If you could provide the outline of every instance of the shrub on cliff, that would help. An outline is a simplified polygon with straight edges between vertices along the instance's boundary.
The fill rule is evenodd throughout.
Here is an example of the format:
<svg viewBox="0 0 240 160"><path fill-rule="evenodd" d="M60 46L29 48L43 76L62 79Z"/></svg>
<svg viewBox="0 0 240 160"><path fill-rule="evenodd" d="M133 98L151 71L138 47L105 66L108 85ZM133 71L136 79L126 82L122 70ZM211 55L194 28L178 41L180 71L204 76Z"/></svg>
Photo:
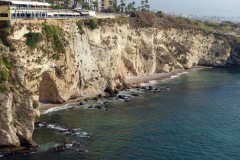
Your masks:
<svg viewBox="0 0 240 160"><path fill-rule="evenodd" d="M2 64L6 66L7 69L11 69L12 67L11 62L6 56L2 55L1 57L0 55L0 65L2 65Z"/></svg>
<svg viewBox="0 0 240 160"><path fill-rule="evenodd" d="M1 65L0 72L0 83L5 82L3 81L8 81L9 77L9 71L7 70L12 68L10 60L6 57L2 55L1 57L0 55L0 67Z"/></svg>
<svg viewBox="0 0 240 160"><path fill-rule="evenodd" d="M155 16L161 18L164 16L162 12L163 11L157 11L159 12L155 13Z"/></svg>
<svg viewBox="0 0 240 160"><path fill-rule="evenodd" d="M64 39L60 31L60 28L57 26L51 25L51 26L46 24L48 23L43 23L43 29L46 35L48 41L50 41L52 46L53 50L59 53L65 53L66 51L61 39L61 36L63 40Z"/></svg>
<svg viewBox="0 0 240 160"><path fill-rule="evenodd" d="M26 44L27 45L32 49L34 49L36 47L37 43L38 43L43 40L43 38L41 34L42 33L37 33L29 32L29 33L25 35L27 37Z"/></svg>
<svg viewBox="0 0 240 160"><path fill-rule="evenodd" d="M3 93L10 90L9 89L8 87L4 85L0 85L0 92Z"/></svg>
<svg viewBox="0 0 240 160"><path fill-rule="evenodd" d="M13 42L9 41L7 37L10 35L9 30L10 24L6 22L4 22L0 27L0 42L2 42L2 44L8 47L9 47L10 51L15 51L16 49L12 43Z"/></svg>
<svg viewBox="0 0 240 160"><path fill-rule="evenodd" d="M77 23L76 21L76 25L78 26L79 33L82 35L85 34L85 31L83 30L82 23L83 22L79 21Z"/></svg>
<svg viewBox="0 0 240 160"><path fill-rule="evenodd" d="M53 59L58 60L60 59L60 55L58 54L54 54L52 57Z"/></svg>
<svg viewBox="0 0 240 160"><path fill-rule="evenodd" d="M36 109L39 107L39 102L35 100L33 102L33 108Z"/></svg>
<svg viewBox="0 0 240 160"><path fill-rule="evenodd" d="M97 24L94 19L90 19L86 24L93 30L94 29L97 27Z"/></svg>
<svg viewBox="0 0 240 160"><path fill-rule="evenodd" d="M8 68L3 67L5 68L1 70L0 73L0 83L2 83L4 81L8 81L9 77L9 73L7 69Z"/></svg>

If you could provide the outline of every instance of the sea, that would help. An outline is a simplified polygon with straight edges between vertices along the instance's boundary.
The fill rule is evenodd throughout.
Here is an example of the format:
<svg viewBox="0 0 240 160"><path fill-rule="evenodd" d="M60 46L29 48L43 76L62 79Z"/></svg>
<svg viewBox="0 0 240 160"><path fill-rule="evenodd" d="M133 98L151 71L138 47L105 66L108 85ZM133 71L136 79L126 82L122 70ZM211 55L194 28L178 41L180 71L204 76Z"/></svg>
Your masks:
<svg viewBox="0 0 240 160"><path fill-rule="evenodd" d="M155 81L149 84L156 91L151 91L146 87L148 89L130 89L119 93L125 99L117 98L113 98L101 99L97 101L88 101L83 106L73 105L67 105L46 111L39 119L33 135L34 142L39 145L39 150L30 154L9 155L2 158L10 160L78 160L82 159L117 160L223 160L236 160L240 159L240 67L235 67L217 68L208 68L202 69L172 77L169 81L161 82ZM103 107L95 108L96 104Z"/></svg>

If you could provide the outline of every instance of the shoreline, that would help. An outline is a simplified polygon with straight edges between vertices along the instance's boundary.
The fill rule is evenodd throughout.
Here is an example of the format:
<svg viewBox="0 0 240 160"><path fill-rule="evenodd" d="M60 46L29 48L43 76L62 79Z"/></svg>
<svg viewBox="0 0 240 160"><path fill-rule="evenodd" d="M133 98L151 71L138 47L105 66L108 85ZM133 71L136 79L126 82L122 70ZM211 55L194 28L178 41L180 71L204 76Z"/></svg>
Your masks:
<svg viewBox="0 0 240 160"><path fill-rule="evenodd" d="M141 85L143 83L148 83L151 81L165 81L170 80L171 76L178 75L185 72L191 72L195 71L199 69L207 68L211 68L212 67L196 66L189 69L176 69L170 72L166 73L157 73L149 75L137 77L129 78L125 80L133 87L136 87ZM92 98L96 97L100 94L104 94L103 93L100 93L96 94L84 94L80 96L75 99L69 99L69 100L65 102L60 104L46 103L41 103L40 101L39 110L42 115L45 111L46 111L52 108L63 106L69 104L77 104L78 102L79 101L84 100L88 98Z"/></svg>

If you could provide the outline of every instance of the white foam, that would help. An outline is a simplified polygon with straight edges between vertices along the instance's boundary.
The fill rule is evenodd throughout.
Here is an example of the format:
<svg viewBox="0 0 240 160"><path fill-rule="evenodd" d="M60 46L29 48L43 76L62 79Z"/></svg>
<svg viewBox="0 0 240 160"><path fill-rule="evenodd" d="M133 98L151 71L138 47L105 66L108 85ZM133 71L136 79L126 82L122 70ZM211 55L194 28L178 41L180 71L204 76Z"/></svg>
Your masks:
<svg viewBox="0 0 240 160"><path fill-rule="evenodd" d="M43 112L43 114L47 114L53 112L59 111L60 110L64 110L69 108L69 105L68 104L58 107L51 108Z"/></svg>
<svg viewBox="0 0 240 160"><path fill-rule="evenodd" d="M87 132L77 132L76 134L80 137L90 137Z"/></svg>
<svg viewBox="0 0 240 160"><path fill-rule="evenodd" d="M72 144L65 144L65 146L68 148L70 148L74 145Z"/></svg>
<svg viewBox="0 0 240 160"><path fill-rule="evenodd" d="M52 124L48 124L47 127L47 128L54 129L62 131L65 131L66 129L60 126Z"/></svg>
<svg viewBox="0 0 240 160"><path fill-rule="evenodd" d="M45 125L40 123L39 126L40 127L44 127Z"/></svg>
<svg viewBox="0 0 240 160"><path fill-rule="evenodd" d="M149 81L149 84L152 85L159 83L155 80L152 81Z"/></svg>
<svg viewBox="0 0 240 160"><path fill-rule="evenodd" d="M184 74L188 74L190 72L182 72L180 73L176 74L178 75L172 75L170 79L178 78L179 77Z"/></svg>
<svg viewBox="0 0 240 160"><path fill-rule="evenodd" d="M148 83L142 83L140 84L143 88L144 87L156 84L159 83L155 80L151 80L153 81L149 81Z"/></svg>

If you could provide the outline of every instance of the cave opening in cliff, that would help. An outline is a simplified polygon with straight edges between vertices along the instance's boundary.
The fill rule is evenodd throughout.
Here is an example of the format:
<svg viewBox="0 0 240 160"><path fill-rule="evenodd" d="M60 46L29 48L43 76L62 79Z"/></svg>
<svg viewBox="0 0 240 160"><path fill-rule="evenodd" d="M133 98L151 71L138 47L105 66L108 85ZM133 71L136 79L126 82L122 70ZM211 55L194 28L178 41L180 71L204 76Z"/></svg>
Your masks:
<svg viewBox="0 0 240 160"><path fill-rule="evenodd" d="M51 72L46 71L42 73L42 79L39 86L39 101L45 103L62 103L62 101L60 97L59 96L57 85Z"/></svg>

